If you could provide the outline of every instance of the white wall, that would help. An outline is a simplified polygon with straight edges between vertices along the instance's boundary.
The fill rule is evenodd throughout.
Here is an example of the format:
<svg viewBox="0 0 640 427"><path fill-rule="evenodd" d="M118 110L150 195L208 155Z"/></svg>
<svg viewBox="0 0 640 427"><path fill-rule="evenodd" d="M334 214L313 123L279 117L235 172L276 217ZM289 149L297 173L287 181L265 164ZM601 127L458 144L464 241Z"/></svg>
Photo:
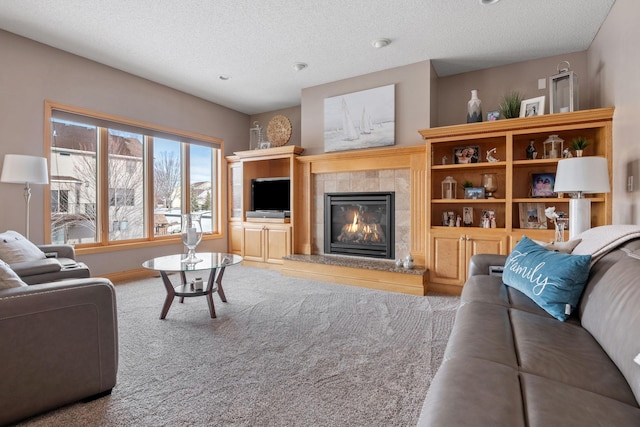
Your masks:
<svg viewBox="0 0 640 427"><path fill-rule="evenodd" d="M592 84L592 107L615 106L613 125L613 180L612 184L613 196L613 222L617 224L640 224L640 151L639 147L640 129L640 58L638 43L640 39L640 27L637 22L640 15L640 3L636 0L617 0L588 51L588 65L590 80ZM627 192L627 178L630 174L634 177L635 187L633 192Z"/></svg>

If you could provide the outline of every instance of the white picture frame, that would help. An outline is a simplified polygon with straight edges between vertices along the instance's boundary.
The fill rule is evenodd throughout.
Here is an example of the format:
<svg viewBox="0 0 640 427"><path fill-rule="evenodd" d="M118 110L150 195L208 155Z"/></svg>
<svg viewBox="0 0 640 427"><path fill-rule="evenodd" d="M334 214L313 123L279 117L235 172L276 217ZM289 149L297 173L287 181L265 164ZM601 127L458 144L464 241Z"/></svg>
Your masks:
<svg viewBox="0 0 640 427"><path fill-rule="evenodd" d="M545 107L545 96L539 96L541 97L532 98L521 101L520 116L518 117L530 117L544 115Z"/></svg>

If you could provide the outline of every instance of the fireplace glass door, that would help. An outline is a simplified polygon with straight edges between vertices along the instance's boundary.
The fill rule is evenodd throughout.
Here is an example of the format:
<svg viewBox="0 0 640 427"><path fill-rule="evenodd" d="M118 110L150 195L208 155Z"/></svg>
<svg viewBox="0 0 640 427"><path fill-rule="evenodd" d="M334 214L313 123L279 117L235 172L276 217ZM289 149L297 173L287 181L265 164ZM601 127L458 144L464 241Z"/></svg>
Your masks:
<svg viewBox="0 0 640 427"><path fill-rule="evenodd" d="M394 192L370 192L368 193L325 193L325 253L394 259Z"/></svg>

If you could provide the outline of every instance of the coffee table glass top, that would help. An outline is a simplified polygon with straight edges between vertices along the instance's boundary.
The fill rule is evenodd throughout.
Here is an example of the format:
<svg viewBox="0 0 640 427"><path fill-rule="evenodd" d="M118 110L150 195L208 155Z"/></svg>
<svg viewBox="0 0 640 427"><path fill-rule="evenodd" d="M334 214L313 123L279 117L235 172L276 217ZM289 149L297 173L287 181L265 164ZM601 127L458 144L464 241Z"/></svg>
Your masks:
<svg viewBox="0 0 640 427"><path fill-rule="evenodd" d="M194 264L181 262L187 256L183 254L178 254L159 257L148 260L143 263L143 267L148 269L169 272L181 272L207 270L235 265L243 261L243 257L233 254L225 253L197 252L196 257L202 261Z"/></svg>

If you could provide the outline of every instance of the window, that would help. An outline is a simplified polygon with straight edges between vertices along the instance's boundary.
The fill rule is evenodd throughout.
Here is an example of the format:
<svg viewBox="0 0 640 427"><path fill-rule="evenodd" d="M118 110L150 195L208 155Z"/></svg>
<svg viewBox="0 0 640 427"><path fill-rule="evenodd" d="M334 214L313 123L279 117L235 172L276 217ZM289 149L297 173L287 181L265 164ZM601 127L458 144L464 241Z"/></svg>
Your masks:
<svg viewBox="0 0 640 427"><path fill-rule="evenodd" d="M51 213L64 213L68 212L68 190L51 190Z"/></svg>
<svg viewBox="0 0 640 427"><path fill-rule="evenodd" d="M51 242L91 246L105 246L126 242L142 242L159 238L179 238L181 213L193 212L202 213L203 232L210 234L220 234L220 183L221 141L217 139L143 125L124 119L81 111L47 102L46 110L52 133L47 136L50 152L50 182Z"/></svg>

